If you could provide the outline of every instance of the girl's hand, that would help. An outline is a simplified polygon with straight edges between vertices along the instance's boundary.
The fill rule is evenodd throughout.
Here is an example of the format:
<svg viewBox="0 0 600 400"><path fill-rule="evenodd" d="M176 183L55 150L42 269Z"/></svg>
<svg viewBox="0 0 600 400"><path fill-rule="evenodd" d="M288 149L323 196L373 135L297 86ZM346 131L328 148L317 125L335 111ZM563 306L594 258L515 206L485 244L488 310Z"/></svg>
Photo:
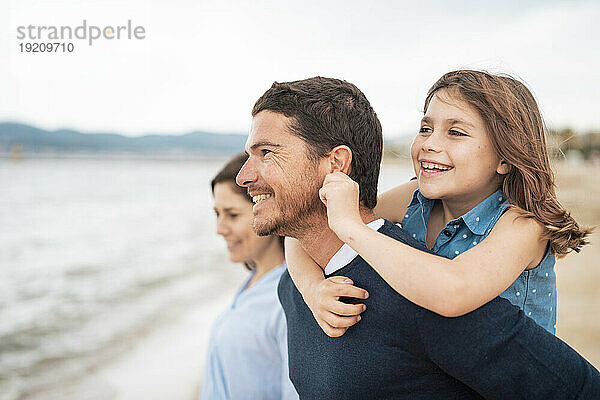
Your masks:
<svg viewBox="0 0 600 400"><path fill-rule="evenodd" d="M313 313L314 318L325 333L331 337L338 337L343 335L349 327L357 323L361 319L360 315L367 307L363 304L349 304L339 301L340 297L350 297L364 299L368 298L368 292L363 289L353 286L353 280L342 276L334 276L323 280L311 290L310 300L307 304Z"/></svg>
<svg viewBox="0 0 600 400"><path fill-rule="evenodd" d="M338 236L343 242L348 233L356 224L363 224L359 209L359 188L358 184L342 172L334 172L329 174L325 177L323 185L319 191L320 198L327 208L328 222L329 226Z"/></svg>

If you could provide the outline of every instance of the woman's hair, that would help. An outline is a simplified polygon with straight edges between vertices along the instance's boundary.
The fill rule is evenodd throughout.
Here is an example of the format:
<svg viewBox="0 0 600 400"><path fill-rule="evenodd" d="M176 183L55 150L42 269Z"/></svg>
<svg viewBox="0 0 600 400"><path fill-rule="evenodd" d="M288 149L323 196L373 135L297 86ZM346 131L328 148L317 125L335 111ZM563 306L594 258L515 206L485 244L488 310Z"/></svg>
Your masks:
<svg viewBox="0 0 600 400"><path fill-rule="evenodd" d="M244 153L240 153L232 158L216 175L211 182L211 189L214 196L214 191L215 185L219 183L228 182L233 184L232 186L235 191L246 198L250 202L252 203L252 199L245 188L237 185L235 181L236 181L236 177L239 171L247 160L248 159L248 155Z"/></svg>
<svg viewBox="0 0 600 400"><path fill-rule="evenodd" d="M252 198L244 187L238 186L236 183L236 177L239 171L247 160L248 159L248 155L244 153L240 153L232 158L214 177L211 182L211 189L213 196L216 184L221 183L230 183L233 190L241 195L248 200L248 202L252 203ZM254 262L244 262L245 267L249 270L255 269ZM280 246L284 249L284 237L279 236Z"/></svg>
<svg viewBox="0 0 600 400"><path fill-rule="evenodd" d="M509 171L502 179L501 188L515 210L523 217L533 218L544 226L544 237L549 240L554 254L560 257L572 251L579 252L582 246L588 243L586 237L591 233L591 229L581 228L557 200L553 175L546 146L544 124L536 102L532 94L523 83L509 76L491 74L483 71L459 70L446 73L429 90L425 103L426 111L434 94L444 89L448 94L466 102L478 111L484 122L494 150L498 156L510 166Z"/></svg>

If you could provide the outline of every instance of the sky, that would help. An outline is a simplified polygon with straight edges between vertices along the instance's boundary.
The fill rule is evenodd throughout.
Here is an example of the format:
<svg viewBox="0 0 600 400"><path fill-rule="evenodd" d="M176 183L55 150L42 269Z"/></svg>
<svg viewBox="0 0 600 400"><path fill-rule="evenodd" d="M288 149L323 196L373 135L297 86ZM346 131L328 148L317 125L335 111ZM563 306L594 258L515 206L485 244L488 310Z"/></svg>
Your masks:
<svg viewBox="0 0 600 400"><path fill-rule="evenodd" d="M86 132L113 132L134 136L150 133L178 134L199 130L227 133L246 133L250 127L252 104L273 82L301 79L318 75L345 79L357 85L366 95L380 118L386 139L415 133L422 114L423 101L429 87L444 73L459 68L475 68L497 73L508 73L524 81L536 96L546 122L552 128L571 127L581 132L600 128L600 27L600 1L410 1L320 1L136 0L64 0L60 1L0 0L0 120L27 123L46 129L74 129ZM145 39L97 40L90 46L85 40L73 40L73 53L21 53L19 44L36 41L17 39L18 26L80 26L85 18L87 24L101 27L131 24L145 28Z"/></svg>

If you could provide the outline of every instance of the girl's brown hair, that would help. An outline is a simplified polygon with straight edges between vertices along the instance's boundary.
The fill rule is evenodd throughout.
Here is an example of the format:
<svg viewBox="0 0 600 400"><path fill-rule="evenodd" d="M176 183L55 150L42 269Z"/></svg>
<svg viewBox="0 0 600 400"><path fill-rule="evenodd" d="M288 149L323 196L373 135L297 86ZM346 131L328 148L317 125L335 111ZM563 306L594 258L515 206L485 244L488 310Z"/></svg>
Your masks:
<svg viewBox="0 0 600 400"><path fill-rule="evenodd" d="M572 251L579 252L582 246L589 242L585 239L592 231L588 228L581 228L558 201L555 192L554 176L550 167L549 159L545 138L545 127L535 99L525 85L512 77L503 75L493 75L482 71L460 70L446 73L429 90L425 103L426 111L434 94L440 90L444 90L466 102L478 111L485 123L489 137L496 154L510 166L509 172L503 177L501 187L514 209L523 217L533 218L545 226L544 237L549 240L554 254L560 257Z"/></svg>

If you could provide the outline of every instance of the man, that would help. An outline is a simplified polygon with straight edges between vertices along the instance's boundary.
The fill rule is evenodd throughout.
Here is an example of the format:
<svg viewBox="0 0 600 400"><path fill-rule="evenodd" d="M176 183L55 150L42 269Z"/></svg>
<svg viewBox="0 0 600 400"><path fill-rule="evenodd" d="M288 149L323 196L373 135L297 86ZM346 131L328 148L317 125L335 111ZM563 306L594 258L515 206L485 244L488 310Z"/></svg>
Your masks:
<svg viewBox="0 0 600 400"><path fill-rule="evenodd" d="M506 300L497 298L474 312L458 318L444 318L415 305L391 289L365 261L347 248L328 227L326 210L319 198L318 192L327 173L339 171L347 174L360 185L361 216L373 229L422 250L426 250L408 236L405 231L387 221L377 220L373 212L382 150L381 127L376 115L362 92L349 82L318 77L300 81L274 84L254 105L252 129L245 146L250 158L238 173L237 183L247 188L254 201L254 228L261 235L279 234L296 238L307 252L326 272L327 276L344 275L370 293L361 321L340 338L327 337L317 324L287 272L280 278L279 295L287 318L290 376L301 398L313 399L478 398L600 398L600 374L572 349L537 325Z"/></svg>

